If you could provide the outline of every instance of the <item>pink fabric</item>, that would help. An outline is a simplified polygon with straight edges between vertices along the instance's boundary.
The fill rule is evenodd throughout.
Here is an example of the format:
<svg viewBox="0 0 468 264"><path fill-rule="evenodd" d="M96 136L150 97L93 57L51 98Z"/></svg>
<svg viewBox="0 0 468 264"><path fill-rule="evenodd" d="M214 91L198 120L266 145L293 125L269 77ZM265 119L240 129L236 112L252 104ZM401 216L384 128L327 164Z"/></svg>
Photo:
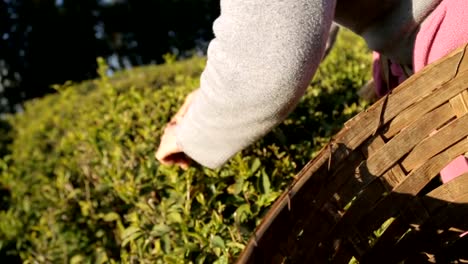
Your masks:
<svg viewBox="0 0 468 264"><path fill-rule="evenodd" d="M420 31L417 35L413 57L414 72L418 72L427 65L443 57L452 51L468 42L468 0L444 0L431 14L422 25ZM441 171L441 178L444 183L450 181L464 173L468 172L468 161L464 156L460 156L453 161Z"/></svg>
<svg viewBox="0 0 468 264"><path fill-rule="evenodd" d="M389 91L397 86L401 83L406 80L406 76L405 76L403 71L399 65L395 63L391 62L390 65L390 72L389 81L390 89L388 89L386 84L381 73L381 68L380 63L381 57L378 52L373 52L373 75L374 81L376 85L376 92L379 97L383 96L389 92Z"/></svg>
<svg viewBox="0 0 468 264"><path fill-rule="evenodd" d="M443 183L446 183L463 174L468 172L468 159L463 155L458 157L447 165L440 173L441 178Z"/></svg>
<svg viewBox="0 0 468 264"><path fill-rule="evenodd" d="M415 73L419 71L427 65L443 57L452 51L468 42L468 0L443 0L422 24L416 38L413 53L413 70ZM403 72L399 65L390 61L390 73L389 88L384 82L381 72L380 56L378 53L374 53L373 75L376 86L376 92L378 96L382 96L389 92L389 89L392 89L405 80ZM444 183L449 181L468 171L468 161L463 157L459 157L444 168L441 172L441 176Z"/></svg>
<svg viewBox="0 0 468 264"><path fill-rule="evenodd" d="M416 37L413 53L413 71L418 72L427 65L443 57L455 49L468 42L468 0L443 0L422 24L420 29ZM380 55L374 52L373 75L376 85L376 91L379 96L385 95L388 91L381 75L380 61ZM391 63L390 89L392 89L405 80L402 69L397 64Z"/></svg>
<svg viewBox="0 0 468 264"><path fill-rule="evenodd" d="M388 93L391 90L396 87L401 83L405 81L407 78L404 73L400 66L396 63L390 61L390 65L389 86L391 87L387 87L387 86L382 75L380 62L381 58L380 54L377 52L373 52L373 76L376 86L376 92L379 97L381 97Z"/></svg>
<svg viewBox="0 0 468 264"><path fill-rule="evenodd" d="M441 58L457 48L468 42L468 0L444 0L431 14L422 25L420 31L417 35L413 57L414 71L417 72L427 65Z"/></svg>

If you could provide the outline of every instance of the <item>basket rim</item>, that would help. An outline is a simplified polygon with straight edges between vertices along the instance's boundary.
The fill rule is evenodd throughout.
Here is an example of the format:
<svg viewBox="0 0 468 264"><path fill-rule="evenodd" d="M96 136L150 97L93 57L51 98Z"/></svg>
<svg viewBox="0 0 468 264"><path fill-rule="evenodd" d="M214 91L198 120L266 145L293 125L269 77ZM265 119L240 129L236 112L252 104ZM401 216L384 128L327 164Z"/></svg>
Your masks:
<svg viewBox="0 0 468 264"><path fill-rule="evenodd" d="M291 203L300 201L293 201L296 193L314 176L314 172L324 166L329 170L333 165L342 161L352 151L362 144L364 140L375 134L377 130L381 128L397 117L400 113L416 104L436 91L436 88L443 86L460 75L468 75L468 62L465 55L468 45L466 44L426 67L409 78L390 93L380 99L366 110L360 113L345 123L344 128L333 137L327 145L322 148L317 156L307 163L297 175L295 179L270 208L251 236L248 243L238 258L236 263L246 263L252 260L259 245L259 240L270 231L270 227L280 214L291 210ZM415 91L414 87L428 82L433 82L423 89ZM464 87L462 91L468 89Z"/></svg>

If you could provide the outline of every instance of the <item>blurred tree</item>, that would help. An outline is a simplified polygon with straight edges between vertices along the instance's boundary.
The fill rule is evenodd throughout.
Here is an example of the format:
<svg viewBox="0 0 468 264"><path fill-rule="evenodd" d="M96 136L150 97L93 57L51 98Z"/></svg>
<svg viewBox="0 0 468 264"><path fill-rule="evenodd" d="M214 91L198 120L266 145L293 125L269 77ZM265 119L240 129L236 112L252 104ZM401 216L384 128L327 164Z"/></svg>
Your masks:
<svg viewBox="0 0 468 264"><path fill-rule="evenodd" d="M207 43L212 37L211 25L219 13L219 0L151 0L146 1L130 0L0 0L0 113L19 111L22 101L42 96L53 91L49 85L64 82L68 80L77 81L96 77L96 57L101 56L106 58L113 71L138 65L163 62L162 55L168 52L174 53L181 57L187 56L194 52L205 52Z"/></svg>

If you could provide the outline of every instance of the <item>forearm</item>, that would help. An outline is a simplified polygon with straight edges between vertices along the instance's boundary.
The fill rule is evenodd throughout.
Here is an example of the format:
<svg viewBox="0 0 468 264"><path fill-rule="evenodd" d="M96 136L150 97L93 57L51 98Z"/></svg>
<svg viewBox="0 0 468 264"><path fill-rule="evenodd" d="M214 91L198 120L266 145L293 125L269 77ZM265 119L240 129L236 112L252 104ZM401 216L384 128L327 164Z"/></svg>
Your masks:
<svg viewBox="0 0 468 264"><path fill-rule="evenodd" d="M221 15L214 24L214 32L216 37L210 44L208 52L208 62L201 78L201 86L190 107L177 129L178 143L186 154L203 165L210 167L218 167L233 155L267 133L290 113L302 96L322 57L329 29L333 16L335 2L328 0L305 0L289 1L271 0L266 2L257 0L247 1L221 0Z"/></svg>

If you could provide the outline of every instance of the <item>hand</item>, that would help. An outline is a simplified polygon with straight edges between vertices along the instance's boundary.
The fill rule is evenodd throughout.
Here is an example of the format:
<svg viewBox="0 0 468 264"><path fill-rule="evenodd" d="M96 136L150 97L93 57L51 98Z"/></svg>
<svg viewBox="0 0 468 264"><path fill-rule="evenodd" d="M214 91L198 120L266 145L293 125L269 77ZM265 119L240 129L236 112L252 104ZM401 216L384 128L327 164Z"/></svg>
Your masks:
<svg viewBox="0 0 468 264"><path fill-rule="evenodd" d="M155 154L156 159L163 165L172 165L174 164L179 166L183 169L188 169L190 162L190 158L184 154L182 150L177 144L175 132L176 126L185 115L195 95L196 91L194 91L187 96L184 103L178 111L167 125L161 138L161 142L159 147Z"/></svg>
<svg viewBox="0 0 468 264"><path fill-rule="evenodd" d="M161 142L159 147L155 155L156 159L160 161L161 164L166 165L174 165L174 164L179 166L183 169L188 169L190 162L190 158L184 154L181 148L177 145L175 133L176 124L169 123L165 129L162 137L161 138Z"/></svg>

